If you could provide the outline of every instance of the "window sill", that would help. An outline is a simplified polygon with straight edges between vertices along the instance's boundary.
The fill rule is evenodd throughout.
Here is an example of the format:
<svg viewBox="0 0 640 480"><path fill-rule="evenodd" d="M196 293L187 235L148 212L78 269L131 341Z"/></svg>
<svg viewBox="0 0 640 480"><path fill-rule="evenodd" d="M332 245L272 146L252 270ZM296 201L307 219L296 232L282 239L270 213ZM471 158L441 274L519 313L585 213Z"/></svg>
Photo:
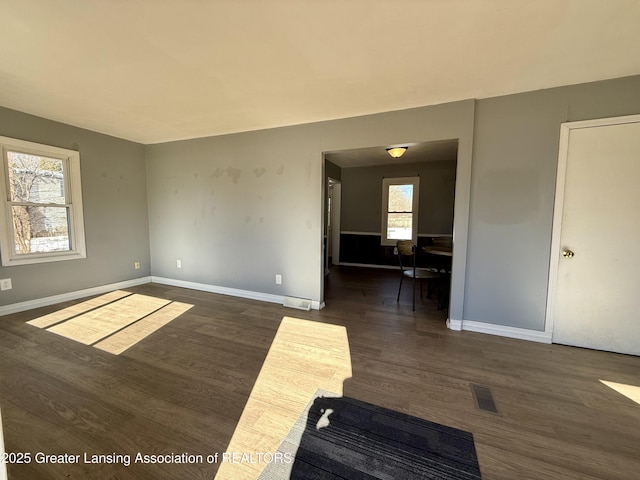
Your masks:
<svg viewBox="0 0 640 480"><path fill-rule="evenodd" d="M54 254L32 254L6 259L2 258L2 266L5 267L54 262L58 261L75 260L86 258L86 252L61 252Z"/></svg>

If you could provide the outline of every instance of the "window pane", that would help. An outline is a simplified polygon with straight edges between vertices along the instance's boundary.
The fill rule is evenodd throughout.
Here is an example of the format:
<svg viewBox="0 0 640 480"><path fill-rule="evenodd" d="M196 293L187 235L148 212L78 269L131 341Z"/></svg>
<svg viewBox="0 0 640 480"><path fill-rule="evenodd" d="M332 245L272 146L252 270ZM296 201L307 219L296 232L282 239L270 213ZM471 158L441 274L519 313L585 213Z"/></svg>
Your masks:
<svg viewBox="0 0 640 480"><path fill-rule="evenodd" d="M389 185L388 206L388 212L411 212L413 208L413 185L409 184L403 185Z"/></svg>
<svg viewBox="0 0 640 480"><path fill-rule="evenodd" d="M9 163L8 168L12 202L21 202L65 204L63 160L24 153L7 151Z"/></svg>
<svg viewBox="0 0 640 480"><path fill-rule="evenodd" d="M388 213L387 236L388 239L399 240L410 240L412 237L412 220L413 214L409 213Z"/></svg>
<svg viewBox="0 0 640 480"><path fill-rule="evenodd" d="M15 252L21 254L44 252L70 251L69 230L69 209L63 207L12 206L13 217Z"/></svg>

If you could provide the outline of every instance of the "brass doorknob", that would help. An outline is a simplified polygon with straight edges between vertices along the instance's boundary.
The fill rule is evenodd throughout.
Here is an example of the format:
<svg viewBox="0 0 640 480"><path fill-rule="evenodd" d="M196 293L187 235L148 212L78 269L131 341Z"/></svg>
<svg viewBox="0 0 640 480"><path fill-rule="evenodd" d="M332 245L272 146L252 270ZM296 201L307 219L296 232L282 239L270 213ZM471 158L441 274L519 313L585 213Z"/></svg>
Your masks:
<svg viewBox="0 0 640 480"><path fill-rule="evenodd" d="M562 253L563 257L567 258L571 258L575 255L573 251L569 250L564 250Z"/></svg>

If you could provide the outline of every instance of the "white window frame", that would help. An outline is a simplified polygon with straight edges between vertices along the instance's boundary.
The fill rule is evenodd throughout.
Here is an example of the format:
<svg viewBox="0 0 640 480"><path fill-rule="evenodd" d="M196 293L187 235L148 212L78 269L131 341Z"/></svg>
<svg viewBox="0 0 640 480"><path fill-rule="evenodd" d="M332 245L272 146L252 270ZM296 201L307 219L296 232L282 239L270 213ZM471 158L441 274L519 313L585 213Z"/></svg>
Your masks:
<svg viewBox="0 0 640 480"><path fill-rule="evenodd" d="M419 195L419 189L420 179L417 175L416 177L407 177L383 178L382 201L382 221L381 244L387 246L396 245L398 239L390 239L387 237L388 227L388 207L389 187L395 185L405 185L409 184L413 185L412 224L412 242L417 245L418 229L418 217Z"/></svg>
<svg viewBox="0 0 640 480"><path fill-rule="evenodd" d="M86 250L83 215L82 196L79 152L52 146L0 136L0 149L2 157L2 167L0 171L0 241L0 253L2 266L11 266L86 258ZM71 249L66 251L46 252L39 252L24 254L17 254L14 244L14 231L11 205L7 151L12 151L58 159L64 162L64 176L66 199L66 206L69 210L69 236Z"/></svg>

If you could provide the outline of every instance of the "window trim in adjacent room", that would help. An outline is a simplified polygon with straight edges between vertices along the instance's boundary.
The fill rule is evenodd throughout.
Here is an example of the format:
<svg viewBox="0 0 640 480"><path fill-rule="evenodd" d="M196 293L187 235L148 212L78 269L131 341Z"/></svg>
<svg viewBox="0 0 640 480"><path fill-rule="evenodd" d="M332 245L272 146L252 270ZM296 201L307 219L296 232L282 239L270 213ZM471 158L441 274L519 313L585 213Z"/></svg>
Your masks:
<svg viewBox="0 0 640 480"><path fill-rule="evenodd" d="M0 253L2 266L10 266L41 263L86 258L86 248L83 215L82 195L79 152L52 146L0 136L0 151L2 158L2 167L0 171L0 247ZM16 253L15 243L12 206L17 203L11 199L11 188L9 182L9 161L8 152L15 152L61 160L63 165L64 191L65 195L64 204L54 204L66 207L68 211L68 224L69 250L48 252Z"/></svg>
<svg viewBox="0 0 640 480"><path fill-rule="evenodd" d="M414 177L383 178L382 201L382 214L381 245L395 246L398 239L391 239L387 237L388 231L388 213L389 187L396 185L413 185L412 212L412 233L411 238L414 244L417 244L418 228L419 185L420 181L419 175Z"/></svg>

